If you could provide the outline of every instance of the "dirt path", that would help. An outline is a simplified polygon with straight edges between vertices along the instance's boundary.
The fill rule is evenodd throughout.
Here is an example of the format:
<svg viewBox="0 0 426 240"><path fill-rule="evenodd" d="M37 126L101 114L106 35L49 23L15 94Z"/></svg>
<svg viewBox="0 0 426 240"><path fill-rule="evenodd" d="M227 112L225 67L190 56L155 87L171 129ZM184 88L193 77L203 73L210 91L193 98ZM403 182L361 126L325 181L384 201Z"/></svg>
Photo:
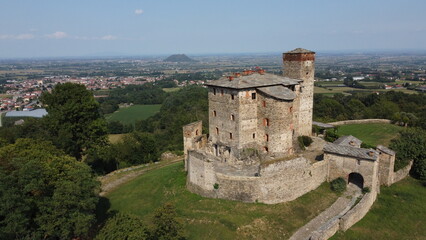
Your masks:
<svg viewBox="0 0 426 240"><path fill-rule="evenodd" d="M309 240L312 235L314 231L320 230L329 223L337 218L339 218L345 214L346 212L350 210L353 205L355 205L357 199L361 194L361 189L356 186L352 184L349 184L346 192L340 197L328 208L315 218L308 223L302 227L294 234L292 236L289 240Z"/></svg>
<svg viewBox="0 0 426 240"><path fill-rule="evenodd" d="M174 164L183 160L183 156L178 158L166 161L162 161L154 163L141 165L118 170L98 178L101 183L101 189L100 196L104 196L121 185L128 182L133 179L147 172L152 170L162 168Z"/></svg>

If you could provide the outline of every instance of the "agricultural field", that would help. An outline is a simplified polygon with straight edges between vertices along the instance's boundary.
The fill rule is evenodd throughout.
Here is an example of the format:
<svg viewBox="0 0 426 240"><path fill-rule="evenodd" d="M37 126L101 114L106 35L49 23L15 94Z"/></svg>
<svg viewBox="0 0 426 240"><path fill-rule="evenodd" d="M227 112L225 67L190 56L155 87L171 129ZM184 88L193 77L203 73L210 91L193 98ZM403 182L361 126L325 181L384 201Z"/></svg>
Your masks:
<svg viewBox="0 0 426 240"><path fill-rule="evenodd" d="M341 136L347 135L351 135L357 137L365 143L374 146L380 145L388 146L390 142L393 138L397 137L398 133L404 128L399 126L390 124L373 123L375 124L351 124L339 126L338 129L337 134Z"/></svg>
<svg viewBox="0 0 426 240"><path fill-rule="evenodd" d="M115 112L111 114L106 115L107 122L108 121L119 121L124 124L133 124L137 121L139 120L143 120L156 114L160 110L161 106L160 104L155 104L157 105L134 105L129 107L123 108L121 108Z"/></svg>
<svg viewBox="0 0 426 240"><path fill-rule="evenodd" d="M346 87L329 87L325 88L321 87L316 87L315 85L314 89L314 93L322 94L331 95L338 93L348 94L344 92L346 91L357 90L356 88Z"/></svg>
<svg viewBox="0 0 426 240"><path fill-rule="evenodd" d="M178 87L174 87L176 88L163 88L162 90L166 92L175 92L179 90L181 88Z"/></svg>
<svg viewBox="0 0 426 240"><path fill-rule="evenodd" d="M183 163L177 163L166 167L147 172L110 193L106 196L111 204L110 210L135 214L147 221L152 217L154 210L160 207L166 202L170 202L176 207L179 219L183 224L185 233L188 239L287 239L295 231L328 207L337 199L338 195L331 191L328 183L324 183L317 189L308 193L294 201L280 204L269 205L258 203L247 203L218 199L208 199L189 192L185 187L186 175L183 169Z"/></svg>
<svg viewBox="0 0 426 240"><path fill-rule="evenodd" d="M389 187L381 186L381 192L378 197L372 208L362 220L357 223L345 232L338 232L331 240L356 240L361 239L366 240L387 239L385 240L416 239L426 239L426 206L425 202L426 196L426 187L422 185L419 181L409 177Z"/></svg>

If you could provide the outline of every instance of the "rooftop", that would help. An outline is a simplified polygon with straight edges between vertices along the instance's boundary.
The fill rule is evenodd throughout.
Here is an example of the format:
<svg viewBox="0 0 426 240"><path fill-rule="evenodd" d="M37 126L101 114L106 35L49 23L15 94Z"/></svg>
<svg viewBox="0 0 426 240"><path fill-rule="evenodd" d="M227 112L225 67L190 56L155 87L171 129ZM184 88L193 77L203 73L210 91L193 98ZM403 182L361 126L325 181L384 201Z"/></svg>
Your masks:
<svg viewBox="0 0 426 240"><path fill-rule="evenodd" d="M324 147L324 152L347 156L357 158L370 160L374 161L376 160L378 156L378 152L373 149L367 149L348 146L339 145L334 143L327 143Z"/></svg>
<svg viewBox="0 0 426 240"><path fill-rule="evenodd" d="M47 111L44 109L35 109L37 110L27 111L13 111L7 112L5 116L8 117L30 117L41 118L47 115Z"/></svg>
<svg viewBox="0 0 426 240"><path fill-rule="evenodd" d="M359 148L362 143L362 141L351 135L347 136L343 136L334 141L333 143L344 146L348 146L357 147Z"/></svg>
<svg viewBox="0 0 426 240"><path fill-rule="evenodd" d="M302 48L297 48L296 49L286 52L287 53L291 53L289 54L294 53L315 53L315 52Z"/></svg>
<svg viewBox="0 0 426 240"><path fill-rule="evenodd" d="M296 94L292 91L286 87L282 86L283 85L279 85L277 86L273 86L256 88L260 91L270 96L274 97L278 99L285 100L293 100L296 98Z"/></svg>
<svg viewBox="0 0 426 240"><path fill-rule="evenodd" d="M396 153L392 150L382 145L378 145L376 148L381 151L390 155L395 155Z"/></svg>
<svg viewBox="0 0 426 240"><path fill-rule="evenodd" d="M261 87L271 86L278 85L288 86L295 85L299 84L302 80L293 79L286 77L276 75L267 73L254 73L249 75L243 75L236 77L223 77L217 80L208 81L205 85L210 86L214 86L228 88L239 89L243 89Z"/></svg>

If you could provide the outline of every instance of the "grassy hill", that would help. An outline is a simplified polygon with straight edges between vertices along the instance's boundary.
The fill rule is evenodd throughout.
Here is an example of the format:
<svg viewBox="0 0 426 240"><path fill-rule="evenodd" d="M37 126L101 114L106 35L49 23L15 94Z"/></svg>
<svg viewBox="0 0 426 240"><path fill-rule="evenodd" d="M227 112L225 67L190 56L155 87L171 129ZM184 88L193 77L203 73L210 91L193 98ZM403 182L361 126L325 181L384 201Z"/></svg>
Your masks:
<svg viewBox="0 0 426 240"><path fill-rule="evenodd" d="M125 108L121 108L115 112L106 116L107 121L119 121L124 124L133 124L136 122L135 121L147 119L147 118L152 116L156 114L156 113L160 111L161 106L160 104L157 104L153 105L135 105Z"/></svg>
<svg viewBox="0 0 426 240"><path fill-rule="evenodd" d="M182 163L179 163L149 172L122 186L107 196L111 204L111 209L123 212L127 212L141 216L147 222L152 216L154 211L166 202L171 202L176 206L179 217L183 223L185 231L189 239L286 239L296 230L329 206L337 199L337 195L329 190L329 184L325 183L315 190L294 201L280 204L270 205L255 203L245 203L226 200L205 198L187 191L185 187L186 177Z"/></svg>
<svg viewBox="0 0 426 240"><path fill-rule="evenodd" d="M357 240L359 239L368 240L387 239L385 240L416 239L426 239L426 206L425 202L426 196L426 187L422 186L420 182L412 178L408 177L400 182L395 184L390 187L381 187L381 192L369 213L365 217L346 232L338 232L331 240Z"/></svg>
<svg viewBox="0 0 426 240"><path fill-rule="evenodd" d="M358 138L367 144L374 146L381 144L387 146L388 146L390 142L393 138L397 137L399 131L400 131L404 128L402 127L391 124L382 124L379 123L375 124L351 124L339 126L337 133L341 136L348 135L352 135Z"/></svg>

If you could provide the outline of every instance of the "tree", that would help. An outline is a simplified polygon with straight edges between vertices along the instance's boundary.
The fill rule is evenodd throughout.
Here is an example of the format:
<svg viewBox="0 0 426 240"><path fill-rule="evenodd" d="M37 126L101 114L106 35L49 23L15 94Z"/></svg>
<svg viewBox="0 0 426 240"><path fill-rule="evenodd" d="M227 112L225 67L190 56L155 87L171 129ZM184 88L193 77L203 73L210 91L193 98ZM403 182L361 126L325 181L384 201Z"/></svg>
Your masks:
<svg viewBox="0 0 426 240"><path fill-rule="evenodd" d="M46 107L48 114L44 119L46 125L48 126L52 139L56 146L63 150L67 153L79 159L84 155L85 151L93 146L106 143L106 136L107 130L105 121L101 116L99 112L99 105L94 98L91 92L87 90L84 85L69 83L59 84L50 92L44 92L41 97L41 101Z"/></svg>
<svg viewBox="0 0 426 240"><path fill-rule="evenodd" d="M400 133L400 137L391 141L390 148L396 151L395 171L400 169L407 165L409 161L413 160L412 174L416 177L422 180L426 181L426 131L419 129L414 129L408 128Z"/></svg>
<svg viewBox="0 0 426 240"><path fill-rule="evenodd" d="M149 133L134 132L130 134L125 136L124 136L122 141L114 145L118 161L120 163L120 167L125 167L129 165L135 165L145 163L158 161L159 155L157 144L153 136Z"/></svg>
<svg viewBox="0 0 426 240"><path fill-rule="evenodd" d="M157 240L181 240L185 239L182 232L182 226L180 222L176 218L177 216L175 208L172 204L166 203L164 206L157 210L153 218L152 223L154 224L154 228L152 231L150 239Z"/></svg>
<svg viewBox="0 0 426 240"><path fill-rule="evenodd" d="M69 239L76 237L86 236L91 226L95 221L95 211L98 200L97 193L99 189L99 184L86 164L79 162L57 149L49 142L26 139L18 139L16 143L0 148L0 203L0 239Z"/></svg>
<svg viewBox="0 0 426 240"><path fill-rule="evenodd" d="M109 218L96 237L96 239L103 240L115 240L119 239L128 240L141 240L148 239L149 234L143 222L139 217L128 214L121 213L117 213L111 218Z"/></svg>

